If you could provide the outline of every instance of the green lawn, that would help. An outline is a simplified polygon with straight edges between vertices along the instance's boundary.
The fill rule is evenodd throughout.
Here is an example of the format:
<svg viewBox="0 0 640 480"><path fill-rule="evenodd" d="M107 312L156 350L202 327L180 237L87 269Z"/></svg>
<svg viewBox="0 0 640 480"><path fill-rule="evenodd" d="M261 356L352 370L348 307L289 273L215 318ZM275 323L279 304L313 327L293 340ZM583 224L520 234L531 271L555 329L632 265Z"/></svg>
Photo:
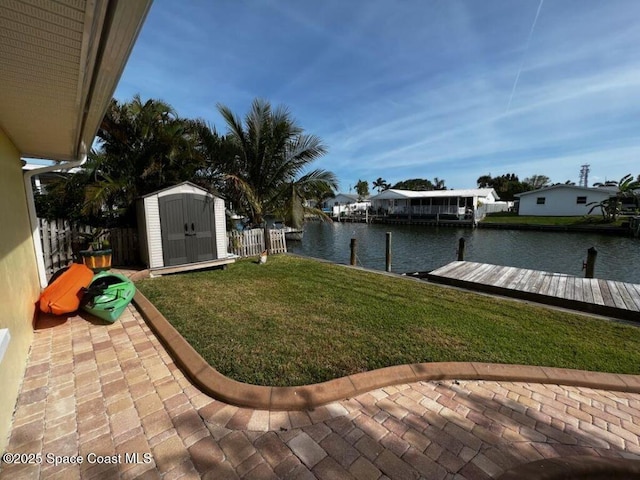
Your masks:
<svg viewBox="0 0 640 480"><path fill-rule="evenodd" d="M640 328L460 291L430 284L402 279L291 256L270 256L267 264L259 265L252 260L238 261L227 269L169 276L139 281L137 286L210 364L224 374L239 381L262 385L289 386L319 382L358 372L405 363L443 361L476 361L553 366L612 372L640 374Z"/></svg>
<svg viewBox="0 0 640 480"><path fill-rule="evenodd" d="M521 216L516 213L501 212L497 213L489 213L481 223L527 224L533 225L570 226L584 226L609 227L620 227L624 218L619 217L615 222L604 222L602 216L568 216L564 217L546 216Z"/></svg>

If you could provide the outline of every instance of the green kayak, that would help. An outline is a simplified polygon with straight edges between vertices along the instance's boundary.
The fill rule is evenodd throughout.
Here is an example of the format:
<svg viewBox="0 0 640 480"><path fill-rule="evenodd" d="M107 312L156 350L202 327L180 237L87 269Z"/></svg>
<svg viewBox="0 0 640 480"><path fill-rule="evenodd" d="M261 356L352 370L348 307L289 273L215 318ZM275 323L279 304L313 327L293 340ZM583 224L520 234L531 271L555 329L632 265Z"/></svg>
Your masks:
<svg viewBox="0 0 640 480"><path fill-rule="evenodd" d="M113 323L118 319L132 299L135 293L135 286L128 278L121 274L104 271L95 275L89 286L84 293L82 301L82 308L86 311L108 322Z"/></svg>

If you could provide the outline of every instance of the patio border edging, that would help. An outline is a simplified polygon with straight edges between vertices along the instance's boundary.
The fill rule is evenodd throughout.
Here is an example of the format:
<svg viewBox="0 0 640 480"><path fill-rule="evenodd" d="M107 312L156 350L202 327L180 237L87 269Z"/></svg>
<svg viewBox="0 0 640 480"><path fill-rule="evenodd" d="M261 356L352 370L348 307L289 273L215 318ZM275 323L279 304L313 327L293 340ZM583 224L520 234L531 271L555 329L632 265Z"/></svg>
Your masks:
<svg viewBox="0 0 640 480"><path fill-rule="evenodd" d="M618 374L549 367L473 362L437 362L399 365L351 375L321 383L294 387L278 387L251 385L228 378L209 365L142 293L137 290L133 301L145 321L159 338L183 373L204 393L218 400L240 407L277 411L292 410L307 410L384 387L421 381L454 380L481 380L554 384L635 393L640 393L640 375ZM132 275L131 280L138 280L149 276L149 270L143 270Z"/></svg>
<svg viewBox="0 0 640 480"><path fill-rule="evenodd" d="M607 480L637 478L640 474L640 460L621 458L597 457L584 455L572 456L548 458L519 465L506 471L496 478L500 480L515 480L528 479L549 480L565 480L571 478L576 478L596 480Z"/></svg>

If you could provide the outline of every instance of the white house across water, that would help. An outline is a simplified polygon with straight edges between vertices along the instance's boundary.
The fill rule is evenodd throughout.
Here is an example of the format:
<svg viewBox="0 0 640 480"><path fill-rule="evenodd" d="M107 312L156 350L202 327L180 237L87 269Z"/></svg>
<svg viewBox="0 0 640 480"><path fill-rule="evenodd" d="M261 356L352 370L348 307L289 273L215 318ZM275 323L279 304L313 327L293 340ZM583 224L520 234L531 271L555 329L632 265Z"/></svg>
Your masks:
<svg viewBox="0 0 640 480"><path fill-rule="evenodd" d="M519 199L518 215L543 216L578 216L587 215L593 206L593 202L598 203L616 195L617 187L611 188L591 188L569 185L557 185L514 195ZM598 209L591 213L598 214Z"/></svg>
<svg viewBox="0 0 640 480"><path fill-rule="evenodd" d="M497 203L499 199L497 194L493 188L483 188L481 189L471 189L419 191L388 189L370 198L373 213L398 218L419 219L438 218L454 220L477 220L483 211L482 206ZM507 206L505 201L504 207L505 211Z"/></svg>
<svg viewBox="0 0 640 480"><path fill-rule="evenodd" d="M345 193L338 193L332 198L324 202L323 206L323 210L334 218L337 218L343 215L352 215L361 212L363 213L372 206L369 197L359 200L359 196L357 194Z"/></svg>

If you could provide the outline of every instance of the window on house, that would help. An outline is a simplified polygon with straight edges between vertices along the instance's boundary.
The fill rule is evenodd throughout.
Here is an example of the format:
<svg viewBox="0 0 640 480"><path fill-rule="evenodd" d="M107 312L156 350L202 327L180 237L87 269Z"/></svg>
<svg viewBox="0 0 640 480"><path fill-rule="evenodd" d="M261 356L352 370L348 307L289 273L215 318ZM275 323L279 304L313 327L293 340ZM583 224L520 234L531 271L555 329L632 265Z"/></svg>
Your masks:
<svg viewBox="0 0 640 480"><path fill-rule="evenodd" d="M535 202L539 205L541 205L545 204L546 197L537 197L537 202Z"/></svg>
<svg viewBox="0 0 640 480"><path fill-rule="evenodd" d="M577 199L576 203L579 204L586 204L587 202L587 197L585 196L578 196Z"/></svg>

